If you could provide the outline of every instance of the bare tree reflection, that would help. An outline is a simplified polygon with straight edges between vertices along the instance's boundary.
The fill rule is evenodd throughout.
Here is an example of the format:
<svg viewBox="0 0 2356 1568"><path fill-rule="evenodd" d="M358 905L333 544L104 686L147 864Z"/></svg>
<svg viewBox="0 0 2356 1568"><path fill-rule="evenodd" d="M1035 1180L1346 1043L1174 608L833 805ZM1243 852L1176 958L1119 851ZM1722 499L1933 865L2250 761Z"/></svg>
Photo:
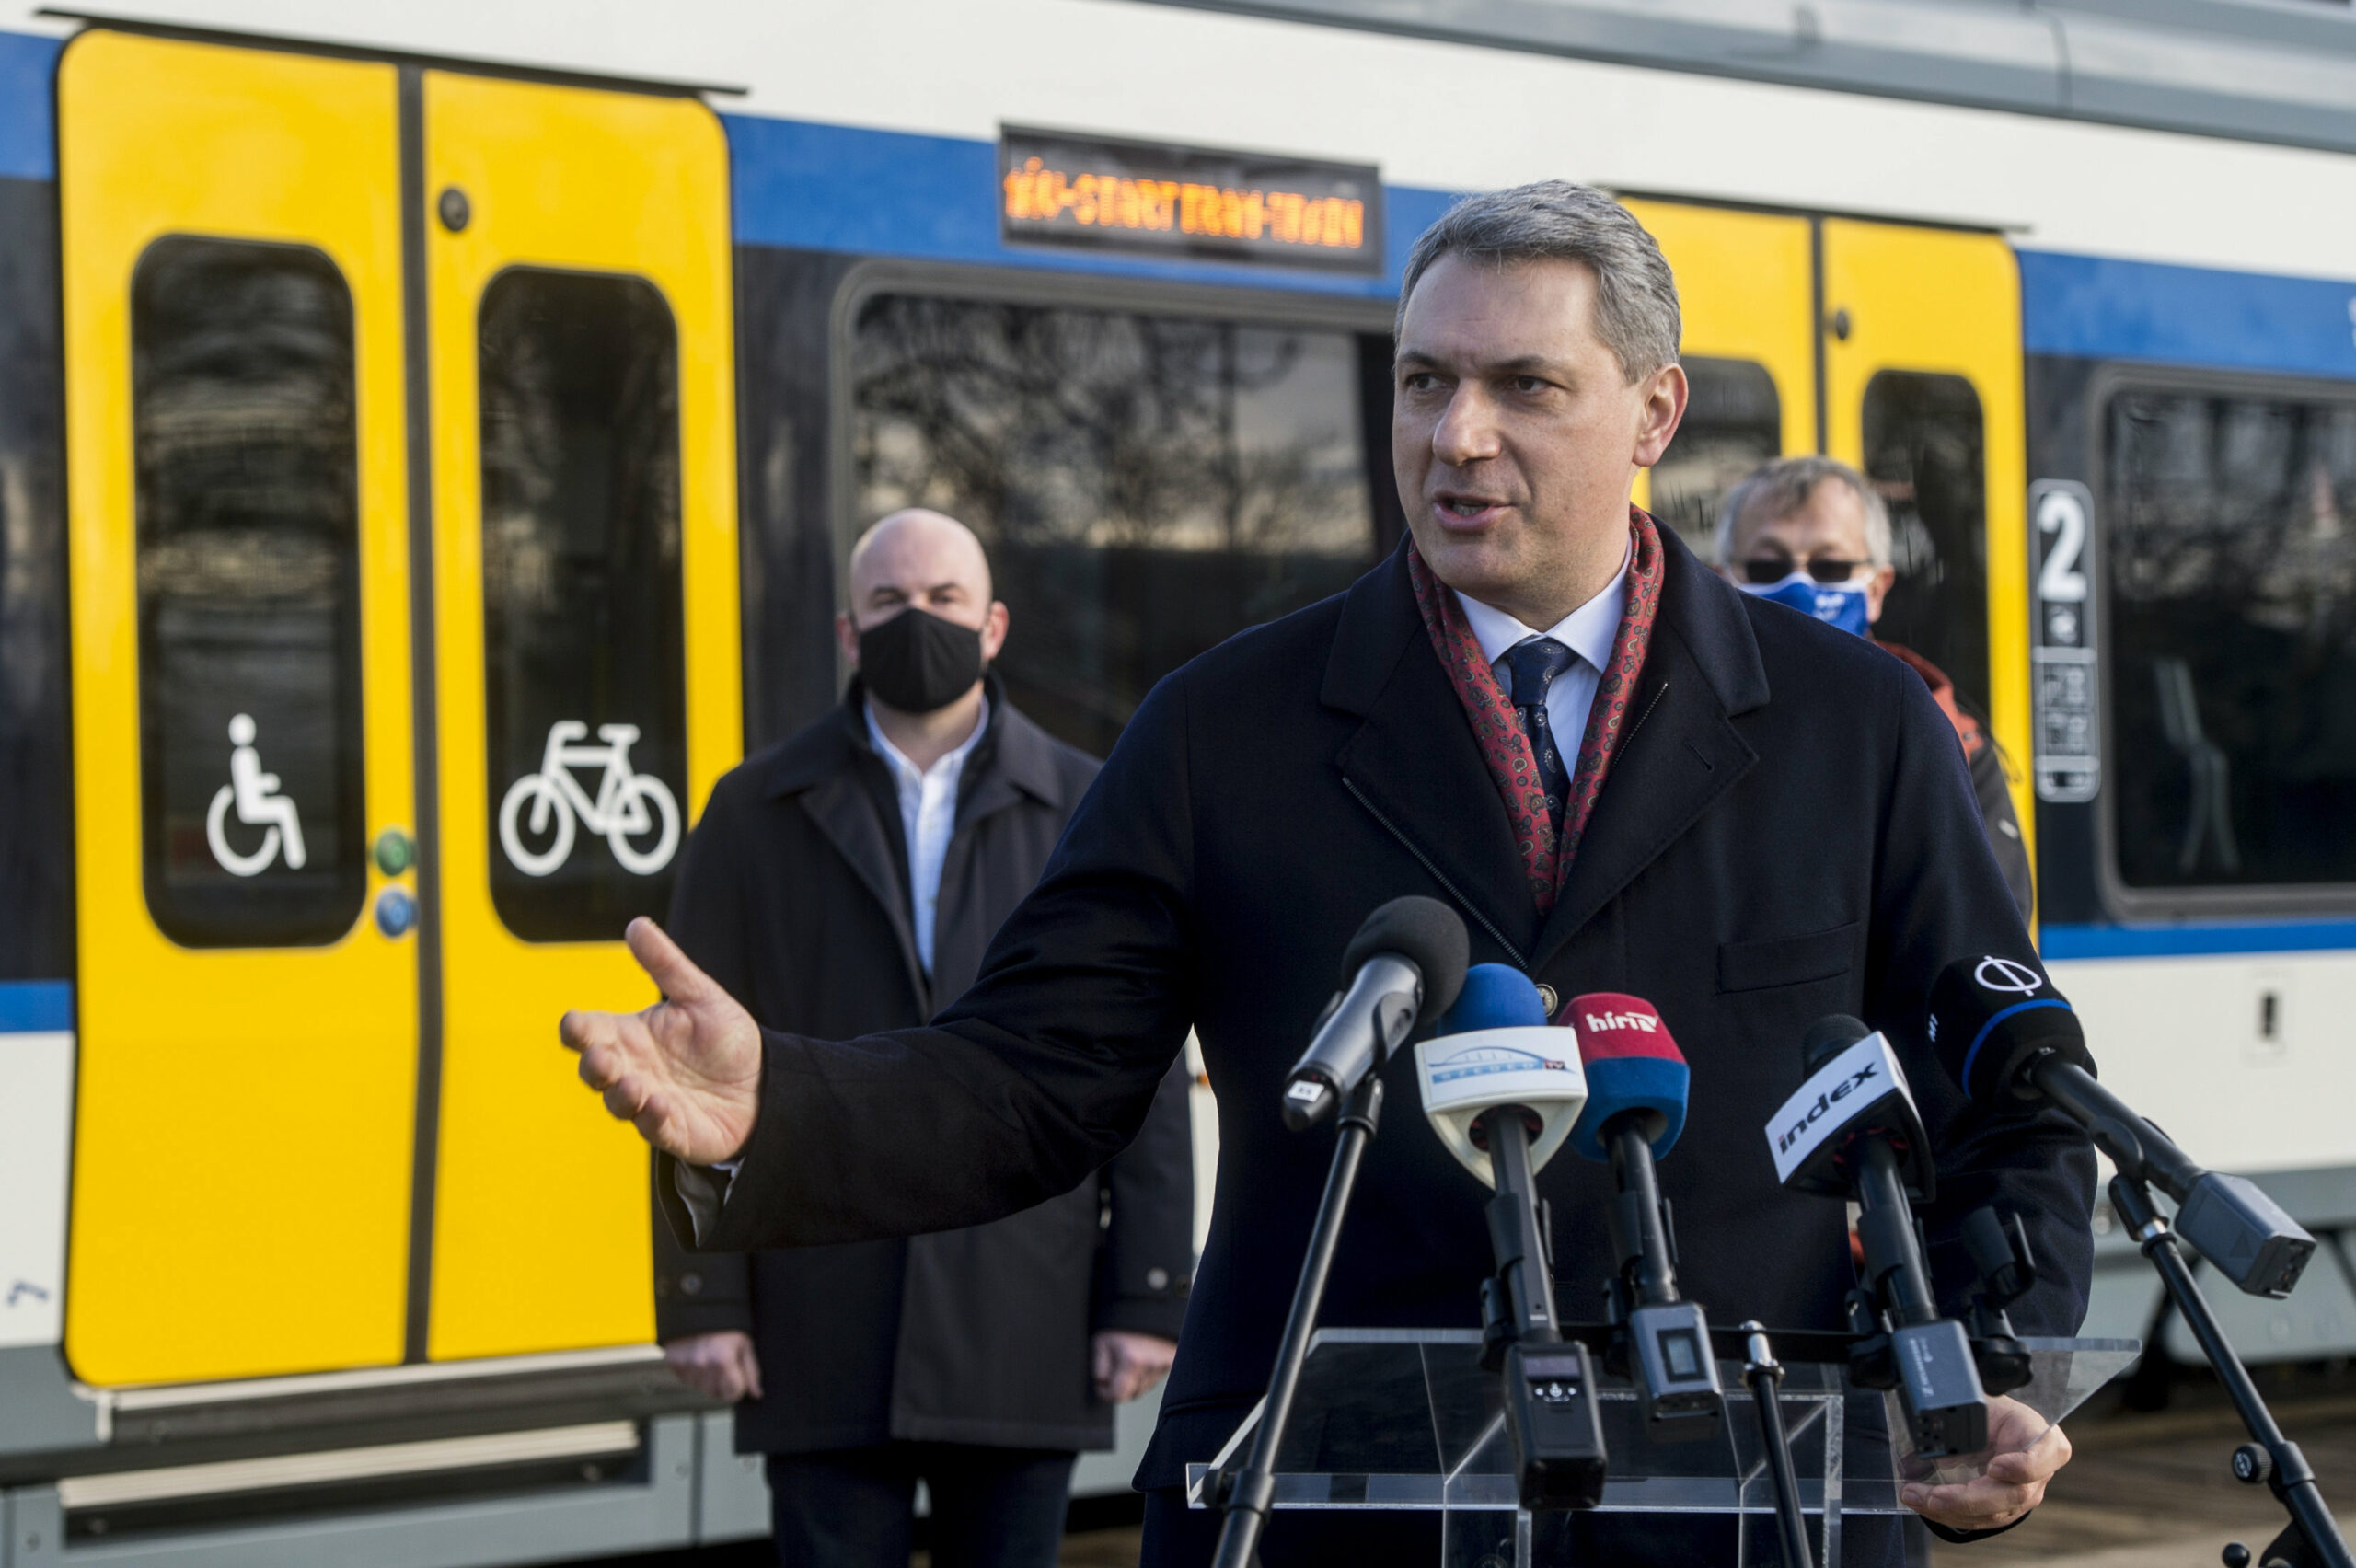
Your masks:
<svg viewBox="0 0 2356 1568"><path fill-rule="evenodd" d="M991 548L1017 628L1001 666L1020 703L1075 744L1104 749L1155 678L1241 628L1283 614L1341 588L1371 559L1373 535L1360 430L1356 345L1351 336L1210 320L890 295L870 304L856 329L854 455L862 520L907 504L934 507L967 521Z"/></svg>
<svg viewBox="0 0 2356 1568"><path fill-rule="evenodd" d="M2118 722L2119 869L2130 883L2343 882L2356 880L2356 842L2344 832L2345 811L2356 805L2356 542L2345 522L2356 491L2356 406L2132 392L2113 398L2108 409L2107 545L2114 624L2112 690ZM2156 671L2182 665L2176 703L2194 709L2201 732L2228 759L2230 812L2242 865L2211 854L2185 866L2170 849L2196 801L2191 761L2171 744Z"/></svg>
<svg viewBox="0 0 2356 1568"><path fill-rule="evenodd" d="M1650 511L1657 519L1671 526L1704 561L1715 561L1716 516L1727 494L1750 472L1781 453L1782 429L1780 402L1774 383L1764 367L1748 361L1687 356L1681 361L1691 388L1687 411L1669 448L1650 473Z"/></svg>
<svg viewBox="0 0 2356 1568"><path fill-rule="evenodd" d="M147 248L133 278L131 307L144 878L158 927L185 946L271 946L329 942L348 933L365 895L361 699L358 456L352 293L329 259L310 248L167 236ZM208 845L205 811L227 776L230 721L241 713L258 727L263 758L299 813L310 852L303 867L278 860L266 875L233 874Z"/></svg>

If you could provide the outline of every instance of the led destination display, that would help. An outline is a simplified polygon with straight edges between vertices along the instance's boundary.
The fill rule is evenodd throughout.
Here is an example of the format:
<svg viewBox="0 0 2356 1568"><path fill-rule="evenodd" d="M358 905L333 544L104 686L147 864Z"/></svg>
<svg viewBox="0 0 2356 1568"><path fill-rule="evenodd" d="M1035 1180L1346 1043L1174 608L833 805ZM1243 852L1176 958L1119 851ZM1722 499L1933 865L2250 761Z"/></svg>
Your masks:
<svg viewBox="0 0 2356 1568"><path fill-rule="evenodd" d="M1006 128L999 140L1001 233L1011 241L1051 243L1151 255L1203 257L1378 273L1383 261L1380 172L1372 167Z"/></svg>

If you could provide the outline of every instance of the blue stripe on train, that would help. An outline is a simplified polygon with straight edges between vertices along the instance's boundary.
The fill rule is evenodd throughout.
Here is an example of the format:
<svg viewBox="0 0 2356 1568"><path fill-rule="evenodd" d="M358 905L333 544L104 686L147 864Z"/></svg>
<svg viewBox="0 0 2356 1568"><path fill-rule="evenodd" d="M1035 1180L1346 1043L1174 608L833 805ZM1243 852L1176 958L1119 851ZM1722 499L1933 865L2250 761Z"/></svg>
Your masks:
<svg viewBox="0 0 2356 1568"><path fill-rule="evenodd" d="M2268 953L2356 949L2356 919L2320 918L2305 920L2258 920L2154 926L2047 925L2039 932L2039 950L2048 961Z"/></svg>
<svg viewBox="0 0 2356 1568"><path fill-rule="evenodd" d="M2356 283L2241 272L2024 250L2018 253L2022 279L2025 346L2030 353L2149 362L2345 378L2356 377Z"/></svg>
<svg viewBox="0 0 2356 1568"><path fill-rule="evenodd" d="M1066 249L1007 245L999 236L998 151L994 143L732 114L722 116L732 154L735 234L738 243L910 259L1088 272L1160 281L1273 288L1382 299L1393 297L1407 252L1415 238L1454 199L1450 193L1401 186L1385 186L1386 272L1381 279L1246 264L1154 260Z"/></svg>
<svg viewBox="0 0 2356 1568"><path fill-rule="evenodd" d="M1379 281L1250 265L1160 261L1007 245L999 235L996 148L987 142L836 126L746 115L725 115L733 165L736 235L740 243L980 264L1086 271L1165 281L1265 286L1367 297L1392 297L1413 239L1453 200L1448 191L1386 185L1386 276ZM2356 377L2356 284L2026 250L2021 252L2025 346L2029 352Z"/></svg>
<svg viewBox="0 0 2356 1568"><path fill-rule="evenodd" d="M0 1034L17 1032L67 1032L74 1028L73 985L65 981L0 981Z"/></svg>
<svg viewBox="0 0 2356 1568"><path fill-rule="evenodd" d="M51 85L62 43L59 40L0 31L0 178L48 180L53 179L55 167Z"/></svg>

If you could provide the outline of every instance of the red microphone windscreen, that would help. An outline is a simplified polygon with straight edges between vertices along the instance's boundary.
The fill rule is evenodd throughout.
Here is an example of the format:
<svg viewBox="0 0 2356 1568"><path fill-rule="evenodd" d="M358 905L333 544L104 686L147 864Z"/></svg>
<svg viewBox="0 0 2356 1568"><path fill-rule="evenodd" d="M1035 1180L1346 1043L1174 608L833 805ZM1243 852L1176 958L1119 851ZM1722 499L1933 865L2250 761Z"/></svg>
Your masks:
<svg viewBox="0 0 2356 1568"><path fill-rule="evenodd" d="M1572 998L1557 1020L1574 1029L1584 1063L1623 1057L1650 1057L1682 1063L1683 1057L1655 1007L1641 997L1621 993L1588 993Z"/></svg>

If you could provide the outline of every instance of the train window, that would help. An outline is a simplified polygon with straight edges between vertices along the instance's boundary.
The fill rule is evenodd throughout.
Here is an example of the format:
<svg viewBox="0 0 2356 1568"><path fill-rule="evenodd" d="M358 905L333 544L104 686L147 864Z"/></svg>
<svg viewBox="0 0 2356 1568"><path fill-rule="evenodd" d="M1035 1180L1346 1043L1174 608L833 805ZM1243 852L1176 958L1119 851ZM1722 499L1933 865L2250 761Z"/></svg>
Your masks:
<svg viewBox="0 0 2356 1568"><path fill-rule="evenodd" d="M1014 623L999 668L1015 703L1059 737L1103 755L1154 680L1230 634L1338 592L1371 565L1379 544L1367 455L1359 341L1352 333L1091 309L884 294L867 303L854 325L854 439L860 520L918 503L957 515L985 539Z"/></svg>
<svg viewBox="0 0 2356 1568"><path fill-rule="evenodd" d="M130 292L144 882L157 928L187 947L318 945L342 937L359 916L366 891L358 574L358 507L352 295L334 264L312 248L171 236L153 243L138 262Z"/></svg>
<svg viewBox="0 0 2356 1568"><path fill-rule="evenodd" d="M682 830L686 744L676 329L662 294L641 278L513 268L486 288L479 315L488 804L492 814L491 894L502 921L527 941L612 940L634 916L665 912Z"/></svg>
<svg viewBox="0 0 2356 1568"><path fill-rule="evenodd" d="M1969 380L1951 375L1883 371L1869 380L1862 406L1865 472L1888 502L1898 576L1875 628L1876 637L1905 646L1934 663L1951 677L1966 707L1986 716L1989 695L1983 417L1979 397Z"/></svg>
<svg viewBox="0 0 2356 1568"><path fill-rule="evenodd" d="M1682 359L1691 392L1686 414L1668 450L1651 471L1650 510L1656 518L1674 528L1704 562L1716 559L1715 536L1718 509L1727 493L1757 466L1781 455L1782 418L1776 386L1764 367L1751 362L1695 356Z"/></svg>
<svg viewBox="0 0 2356 1568"><path fill-rule="evenodd" d="M2112 708L2112 794L2118 872L2127 885L2150 888L2356 882L2356 404L2126 389L2110 398L2105 415L2106 527L2103 555L2109 593L2108 690Z"/></svg>

